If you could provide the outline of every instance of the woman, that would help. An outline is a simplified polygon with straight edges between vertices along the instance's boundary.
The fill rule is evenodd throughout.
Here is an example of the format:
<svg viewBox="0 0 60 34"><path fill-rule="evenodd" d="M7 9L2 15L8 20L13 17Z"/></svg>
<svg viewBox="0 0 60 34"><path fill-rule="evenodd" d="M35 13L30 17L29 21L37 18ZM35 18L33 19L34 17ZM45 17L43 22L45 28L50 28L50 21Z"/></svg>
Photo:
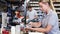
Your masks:
<svg viewBox="0 0 60 34"><path fill-rule="evenodd" d="M51 6L51 4L42 0L40 0L39 3L40 8L46 15L43 17L42 22L38 22L41 24L42 28L41 27L39 28L26 28L26 29L35 31L40 32L42 32L48 34L60 34L59 31L58 21L58 17L56 12L52 10L50 6ZM38 26L34 23L29 23L33 26L34 25ZM38 25L39 25L39 24L38 23Z"/></svg>

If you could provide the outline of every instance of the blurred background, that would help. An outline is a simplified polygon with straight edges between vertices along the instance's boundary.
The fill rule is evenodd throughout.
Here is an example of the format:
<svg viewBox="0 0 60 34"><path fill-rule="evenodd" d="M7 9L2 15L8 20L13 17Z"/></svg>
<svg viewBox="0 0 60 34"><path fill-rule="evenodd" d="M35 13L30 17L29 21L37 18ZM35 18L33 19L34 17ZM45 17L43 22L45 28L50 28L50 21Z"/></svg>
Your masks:
<svg viewBox="0 0 60 34"><path fill-rule="evenodd" d="M21 12L20 13L23 17L24 15L24 8L23 10L24 6L24 1L26 0L0 0L0 27L1 29L2 19L2 13L7 13L7 16L13 18L15 14L16 9L17 10ZM59 21L59 29L60 27L60 0L53 0L53 6L54 6L56 11L58 15ZM30 0L29 5L32 6L33 9L38 10L39 10L39 8L38 1L40 0ZM44 1L48 1L50 0L46 0ZM13 19L9 20L12 21L12 20Z"/></svg>

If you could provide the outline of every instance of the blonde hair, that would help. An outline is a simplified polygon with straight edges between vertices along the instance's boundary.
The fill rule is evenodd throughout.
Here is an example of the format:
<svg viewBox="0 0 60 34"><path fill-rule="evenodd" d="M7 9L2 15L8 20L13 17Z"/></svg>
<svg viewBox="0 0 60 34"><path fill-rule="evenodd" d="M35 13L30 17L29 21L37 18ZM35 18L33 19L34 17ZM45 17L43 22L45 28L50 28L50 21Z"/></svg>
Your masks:
<svg viewBox="0 0 60 34"><path fill-rule="evenodd" d="M48 3L48 5L49 5L51 9L55 11L53 4L51 0L48 1L40 0L39 3L42 2L44 4Z"/></svg>

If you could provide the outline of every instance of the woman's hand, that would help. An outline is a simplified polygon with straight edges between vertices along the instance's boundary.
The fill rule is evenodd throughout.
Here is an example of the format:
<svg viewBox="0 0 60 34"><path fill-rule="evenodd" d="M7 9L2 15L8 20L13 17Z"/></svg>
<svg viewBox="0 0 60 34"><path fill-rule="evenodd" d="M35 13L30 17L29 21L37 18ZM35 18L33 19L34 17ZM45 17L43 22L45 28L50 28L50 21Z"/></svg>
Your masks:
<svg viewBox="0 0 60 34"><path fill-rule="evenodd" d="M41 23L37 22L33 22L35 23L31 22L29 23L32 27L36 27L37 28L41 26Z"/></svg>

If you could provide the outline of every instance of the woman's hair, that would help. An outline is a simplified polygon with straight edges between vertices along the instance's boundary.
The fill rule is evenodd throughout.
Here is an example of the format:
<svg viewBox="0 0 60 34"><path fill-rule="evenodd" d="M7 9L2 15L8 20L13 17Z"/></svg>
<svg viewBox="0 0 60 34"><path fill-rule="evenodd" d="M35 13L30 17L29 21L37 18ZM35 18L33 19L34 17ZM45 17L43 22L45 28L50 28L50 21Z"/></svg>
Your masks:
<svg viewBox="0 0 60 34"><path fill-rule="evenodd" d="M49 6L51 6L51 5L50 1L48 1L40 0L39 3L42 2L44 4L48 3Z"/></svg>
<svg viewBox="0 0 60 34"><path fill-rule="evenodd" d="M42 2L44 4L48 3L48 5L49 5L51 9L53 9L51 4L50 0L48 1L40 0L39 3Z"/></svg>

